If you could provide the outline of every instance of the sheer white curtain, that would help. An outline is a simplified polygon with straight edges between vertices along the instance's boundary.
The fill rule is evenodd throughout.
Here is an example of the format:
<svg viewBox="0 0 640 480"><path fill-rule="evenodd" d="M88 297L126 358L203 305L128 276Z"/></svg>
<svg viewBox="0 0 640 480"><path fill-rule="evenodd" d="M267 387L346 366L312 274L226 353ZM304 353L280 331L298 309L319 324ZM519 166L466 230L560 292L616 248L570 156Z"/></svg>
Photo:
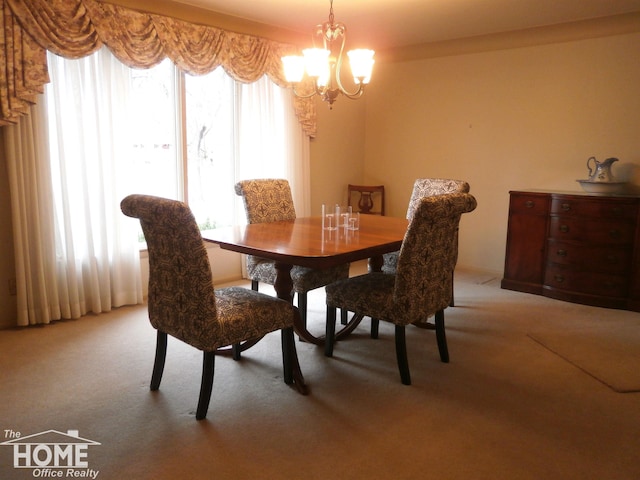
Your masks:
<svg viewBox="0 0 640 480"><path fill-rule="evenodd" d="M137 241L138 222L123 215L118 207L121 199L140 188L140 179L131 169L140 153L131 147L137 142L133 136L140 126L133 125L131 82L132 71L104 49L93 55L75 61L49 55L49 70L52 81L47 86L45 96L17 126L7 128L5 137L9 170L16 255L19 325L44 323L63 318L77 318L89 312L100 313L122 305L143 302L139 253ZM254 84L237 84L233 134L235 179L276 177L289 178L298 216L309 215L309 140L295 117L292 94L264 77ZM235 197L230 179L228 202L232 204Z"/></svg>
<svg viewBox="0 0 640 480"><path fill-rule="evenodd" d="M293 109L293 96L290 89L284 89L274 84L266 76L251 84L239 84L237 98L238 122L236 150L237 162L236 180L259 178L285 178L289 180L297 216L305 216L310 214L309 169L309 138L303 131Z"/></svg>
<svg viewBox="0 0 640 480"><path fill-rule="evenodd" d="M287 159L287 177L290 181L292 185L292 192L297 215L302 216L309 216L311 212L310 187L310 140L307 134L303 130L295 114L293 105L294 97L291 89L286 89L285 94L286 98L284 116L285 127L289 133L287 140L288 143L286 151Z"/></svg>
<svg viewBox="0 0 640 480"><path fill-rule="evenodd" d="M5 147L11 196L12 219L15 255L17 303L17 325L23 326L31 324L47 323L54 318L60 318L60 304L58 297L55 246L51 240L54 236L53 208L51 201L51 187L48 157L46 146L46 106L42 101L30 108L30 115L21 117L17 125L5 127Z"/></svg>
<svg viewBox="0 0 640 480"><path fill-rule="evenodd" d="M131 130L127 125L129 71L105 49L92 56L72 61L49 55L49 69L52 81L47 87L44 101L33 108L32 114L7 131L7 156L9 165L18 285L18 325L45 323L62 318L77 318L89 312L97 313L110 311L112 307L143 302L136 222L123 216L118 203L132 190L128 182L136 180L127 176L127 148L132 144L126 137Z"/></svg>

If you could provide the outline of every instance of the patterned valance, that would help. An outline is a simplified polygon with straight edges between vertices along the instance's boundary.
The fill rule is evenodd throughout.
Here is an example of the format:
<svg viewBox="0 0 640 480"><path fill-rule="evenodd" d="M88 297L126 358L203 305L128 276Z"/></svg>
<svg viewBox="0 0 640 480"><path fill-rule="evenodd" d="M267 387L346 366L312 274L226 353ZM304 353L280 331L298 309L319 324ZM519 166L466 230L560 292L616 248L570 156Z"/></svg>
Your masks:
<svg viewBox="0 0 640 480"><path fill-rule="evenodd" d="M46 50L67 58L79 58L91 54L106 45L117 58L129 67L150 68L168 57L185 73L202 76L220 66L235 80L247 83L253 82L266 75L276 84L287 87L281 67L280 56L295 51L294 46L250 35L230 32L215 27L195 24L165 16L138 12L127 8L94 0L0 0L2 7L2 28L0 32L0 125L15 123L19 116L27 113L29 105L35 103L37 94L43 93L44 85L49 82L46 57ZM315 136L316 126L315 103L310 99L295 98L295 108L297 116L305 132L311 137Z"/></svg>

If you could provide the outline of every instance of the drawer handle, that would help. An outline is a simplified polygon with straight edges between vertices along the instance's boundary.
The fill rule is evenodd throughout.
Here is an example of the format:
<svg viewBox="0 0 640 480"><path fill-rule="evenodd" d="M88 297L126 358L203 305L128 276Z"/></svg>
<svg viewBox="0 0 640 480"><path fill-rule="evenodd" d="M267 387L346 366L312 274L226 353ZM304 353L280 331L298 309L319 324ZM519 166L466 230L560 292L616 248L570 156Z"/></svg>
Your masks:
<svg viewBox="0 0 640 480"><path fill-rule="evenodd" d="M569 226L564 224L560 226L559 229L562 233L566 233L569 232Z"/></svg>
<svg viewBox="0 0 640 480"><path fill-rule="evenodd" d="M569 203L565 203L561 204L561 209L564 211L570 211L571 209L571 207Z"/></svg>
<svg viewBox="0 0 640 480"><path fill-rule="evenodd" d="M619 239L620 237L620 231L618 230L610 230L609 232L609 236L614 239Z"/></svg>
<svg viewBox="0 0 640 480"><path fill-rule="evenodd" d="M561 257L566 257L567 255L567 251L563 249L559 249L557 252L557 255Z"/></svg>
<svg viewBox="0 0 640 480"><path fill-rule="evenodd" d="M535 202L530 200L529 200L525 202L525 207L528 208L533 208L535 206Z"/></svg>
<svg viewBox="0 0 640 480"><path fill-rule="evenodd" d="M555 281L558 283L563 283L564 281L564 276L560 275L561 274L556 274L554 277Z"/></svg>

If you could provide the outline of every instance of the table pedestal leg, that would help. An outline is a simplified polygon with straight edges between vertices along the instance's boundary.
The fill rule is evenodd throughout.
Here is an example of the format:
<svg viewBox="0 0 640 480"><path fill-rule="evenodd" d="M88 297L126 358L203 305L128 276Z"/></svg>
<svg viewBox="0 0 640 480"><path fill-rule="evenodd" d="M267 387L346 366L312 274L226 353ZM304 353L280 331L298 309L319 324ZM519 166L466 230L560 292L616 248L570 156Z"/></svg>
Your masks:
<svg viewBox="0 0 640 480"><path fill-rule="evenodd" d="M374 256L369 258L368 263L368 267L370 272L380 272L382 271L383 261L383 257L380 255L376 256Z"/></svg>
<svg viewBox="0 0 640 480"><path fill-rule="evenodd" d="M290 273L293 265L275 261L275 266L277 274L274 287L278 298L283 299L289 302L293 301L293 283ZM321 346L325 344L325 340L324 336L317 337L310 333L298 315L294 323L294 330L302 339L310 343ZM346 337L359 325L364 316L354 314L351 320L340 330L335 335L336 341ZM369 271L381 272L383 261L383 256L377 256L369 258ZM378 322L375 318L371 322Z"/></svg>
<svg viewBox="0 0 640 480"><path fill-rule="evenodd" d="M275 262L276 274L276 278L274 287L278 298L285 300L292 303L293 299L293 283L290 272L293 265L279 262Z"/></svg>
<svg viewBox="0 0 640 480"><path fill-rule="evenodd" d="M278 298L285 300L292 304L293 298L292 292L293 288L293 284L290 273L292 265L279 262L275 262L275 266L277 273L274 287ZM305 382L301 370L297 354L295 352L293 362L293 372L294 386L301 394L305 395L309 392ZM297 333L303 326L300 315L294 315L294 329ZM295 341L291 347L296 350Z"/></svg>
<svg viewBox="0 0 640 480"><path fill-rule="evenodd" d="M293 302L293 297L292 293L293 285L290 272L292 268L292 265L279 262L275 262L275 266L277 273L274 287L278 298ZM316 337L309 332L300 318L298 318L294 325L295 332L305 341L318 345L324 345L324 337Z"/></svg>

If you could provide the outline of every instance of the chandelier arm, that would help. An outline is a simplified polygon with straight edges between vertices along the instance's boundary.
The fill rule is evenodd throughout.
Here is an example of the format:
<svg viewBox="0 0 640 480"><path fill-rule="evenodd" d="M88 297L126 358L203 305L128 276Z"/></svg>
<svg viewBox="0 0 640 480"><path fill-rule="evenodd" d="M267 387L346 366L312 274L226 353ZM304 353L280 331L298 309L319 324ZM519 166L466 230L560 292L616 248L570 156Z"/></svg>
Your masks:
<svg viewBox="0 0 640 480"><path fill-rule="evenodd" d="M342 24L340 27L342 32L341 37L341 43L337 63L336 62L335 78L338 89L343 95L351 99L356 99L362 96L364 88L362 83L358 83L357 89L353 92L350 92L343 86L341 78L341 70L343 59L345 43L346 43L346 26Z"/></svg>
<svg viewBox="0 0 640 480"><path fill-rule="evenodd" d="M291 84L291 87L293 92L296 97L303 99L310 98L316 95L321 95L322 91L321 93L320 89L316 86L310 93L306 94L302 94L297 91L296 88L295 84Z"/></svg>
<svg viewBox="0 0 640 480"><path fill-rule="evenodd" d="M343 60L344 48L346 40L346 27L343 27L341 37L341 41L340 48L337 60L335 72L335 77L337 86L341 93L347 94L346 90L343 86L341 80L341 69Z"/></svg>
<svg viewBox="0 0 640 480"><path fill-rule="evenodd" d="M361 83L360 85L359 83L358 90L353 93L348 92L343 90L341 92L344 96L350 99L354 100L359 98L363 95L364 91L364 87Z"/></svg>

